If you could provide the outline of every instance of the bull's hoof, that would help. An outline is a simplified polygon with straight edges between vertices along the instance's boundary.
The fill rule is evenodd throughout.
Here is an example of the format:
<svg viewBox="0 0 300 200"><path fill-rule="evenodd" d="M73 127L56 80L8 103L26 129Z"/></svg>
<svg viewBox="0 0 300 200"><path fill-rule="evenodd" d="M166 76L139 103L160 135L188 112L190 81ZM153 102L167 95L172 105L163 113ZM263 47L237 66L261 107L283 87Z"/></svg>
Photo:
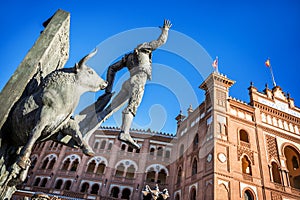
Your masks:
<svg viewBox="0 0 300 200"><path fill-rule="evenodd" d="M22 157L20 157L17 162L17 165L21 167L21 168L25 170L29 165L30 167L30 159Z"/></svg>
<svg viewBox="0 0 300 200"><path fill-rule="evenodd" d="M127 144L133 148L135 149L139 149L141 148L138 144L138 143L134 141L130 135L131 134L125 133L122 131L119 134L118 139L123 142Z"/></svg>

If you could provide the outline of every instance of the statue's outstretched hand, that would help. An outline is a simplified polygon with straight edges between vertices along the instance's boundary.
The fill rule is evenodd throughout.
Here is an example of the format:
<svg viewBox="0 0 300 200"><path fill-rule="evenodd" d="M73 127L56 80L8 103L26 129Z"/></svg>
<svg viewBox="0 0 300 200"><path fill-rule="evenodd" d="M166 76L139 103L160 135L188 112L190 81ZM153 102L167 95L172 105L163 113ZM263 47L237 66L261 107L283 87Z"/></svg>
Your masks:
<svg viewBox="0 0 300 200"><path fill-rule="evenodd" d="M165 18L163 28L169 30L170 29L172 25L170 21L171 20L166 20Z"/></svg>

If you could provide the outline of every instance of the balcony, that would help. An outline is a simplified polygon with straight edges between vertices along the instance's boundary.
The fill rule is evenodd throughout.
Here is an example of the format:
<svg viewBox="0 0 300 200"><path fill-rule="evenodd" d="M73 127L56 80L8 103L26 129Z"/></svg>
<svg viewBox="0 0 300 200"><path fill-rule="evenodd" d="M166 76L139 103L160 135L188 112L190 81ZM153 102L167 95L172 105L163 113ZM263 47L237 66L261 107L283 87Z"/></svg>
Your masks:
<svg viewBox="0 0 300 200"><path fill-rule="evenodd" d="M240 146L245 147L250 149L251 148L251 144L247 142L241 141L240 142Z"/></svg>
<svg viewBox="0 0 300 200"><path fill-rule="evenodd" d="M63 191L62 195L69 197L78 198L84 199L85 195L84 193L75 192L71 191Z"/></svg>
<svg viewBox="0 0 300 200"><path fill-rule="evenodd" d="M34 186L33 188L32 186L32 190L36 192L50 193L49 192L50 189L48 188Z"/></svg>
<svg viewBox="0 0 300 200"><path fill-rule="evenodd" d="M300 196L300 189L295 188L291 188L292 193L296 195Z"/></svg>
<svg viewBox="0 0 300 200"><path fill-rule="evenodd" d="M243 174L243 178L244 180L253 182L253 177L250 175L243 173L242 176Z"/></svg>
<svg viewBox="0 0 300 200"><path fill-rule="evenodd" d="M275 182L273 183L275 188L279 190L284 191L284 186L282 184L276 183Z"/></svg>
<svg viewBox="0 0 300 200"><path fill-rule="evenodd" d="M134 185L135 183L135 178L128 178L121 176L123 177L115 176L112 178L112 182L123 183L125 183L129 185Z"/></svg>
<svg viewBox="0 0 300 200"><path fill-rule="evenodd" d="M156 185L157 183L161 191L166 188L168 188L168 185L170 184L164 183L159 183L146 181L144 183L144 187L146 185L150 186L151 190L152 188L153 190Z"/></svg>
<svg viewBox="0 0 300 200"><path fill-rule="evenodd" d="M76 171L61 170L58 170L57 173L57 175L62 176L71 176L75 177L76 175Z"/></svg>

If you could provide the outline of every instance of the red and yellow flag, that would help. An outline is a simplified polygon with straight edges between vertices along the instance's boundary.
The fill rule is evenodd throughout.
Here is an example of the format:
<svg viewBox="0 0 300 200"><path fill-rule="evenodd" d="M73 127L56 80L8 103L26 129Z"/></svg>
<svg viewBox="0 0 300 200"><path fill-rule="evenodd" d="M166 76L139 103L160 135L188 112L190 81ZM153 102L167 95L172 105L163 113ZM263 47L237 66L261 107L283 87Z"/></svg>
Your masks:
<svg viewBox="0 0 300 200"><path fill-rule="evenodd" d="M212 65L214 68L215 69L219 68L218 67L218 57L215 57L217 58L213 61Z"/></svg>
<svg viewBox="0 0 300 200"><path fill-rule="evenodd" d="M270 65L270 59L268 59L265 61L265 65L268 67L270 67L271 63Z"/></svg>

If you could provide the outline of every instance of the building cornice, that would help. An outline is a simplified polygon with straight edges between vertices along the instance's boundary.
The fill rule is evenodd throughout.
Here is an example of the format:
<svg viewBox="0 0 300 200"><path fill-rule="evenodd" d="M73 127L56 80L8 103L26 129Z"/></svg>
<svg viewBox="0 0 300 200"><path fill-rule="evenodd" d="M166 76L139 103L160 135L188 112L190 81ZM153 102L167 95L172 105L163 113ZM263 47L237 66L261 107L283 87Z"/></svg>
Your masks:
<svg viewBox="0 0 300 200"><path fill-rule="evenodd" d="M281 132L271 128L269 128L265 126L258 124L257 127L262 129L263 131L274 134L275 135L282 138L293 141L293 142L300 143L300 139L299 135L298 138L288 135L285 134ZM295 136L297 136L296 134Z"/></svg>

